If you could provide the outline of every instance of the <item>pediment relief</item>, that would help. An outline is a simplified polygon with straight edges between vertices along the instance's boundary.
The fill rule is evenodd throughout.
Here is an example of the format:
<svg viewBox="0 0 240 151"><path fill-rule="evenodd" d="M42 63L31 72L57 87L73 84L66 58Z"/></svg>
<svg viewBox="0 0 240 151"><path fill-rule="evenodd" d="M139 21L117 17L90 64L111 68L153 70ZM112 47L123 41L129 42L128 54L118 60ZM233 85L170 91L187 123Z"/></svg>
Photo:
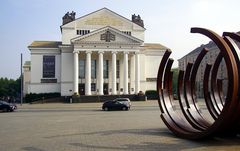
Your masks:
<svg viewBox="0 0 240 151"><path fill-rule="evenodd" d="M143 42L143 41L134 37L121 32L121 31L118 30L111 27L105 27L105 28L98 30L92 32L88 34L74 38L70 41L75 44L88 43L108 43L106 44L113 43L130 44L137 44L141 45Z"/></svg>

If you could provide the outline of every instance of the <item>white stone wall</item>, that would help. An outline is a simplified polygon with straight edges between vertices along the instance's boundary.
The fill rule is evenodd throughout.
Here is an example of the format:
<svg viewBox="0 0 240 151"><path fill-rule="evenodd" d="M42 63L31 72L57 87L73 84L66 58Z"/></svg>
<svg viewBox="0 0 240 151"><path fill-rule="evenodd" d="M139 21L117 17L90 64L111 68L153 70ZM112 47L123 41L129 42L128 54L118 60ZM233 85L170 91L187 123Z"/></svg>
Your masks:
<svg viewBox="0 0 240 151"><path fill-rule="evenodd" d="M143 31L139 30L140 31L132 31L132 36L137 38L143 41L145 40L145 33Z"/></svg>
<svg viewBox="0 0 240 151"><path fill-rule="evenodd" d="M32 50L31 59L31 82L29 86L29 92L27 93L40 93L61 92L60 90L61 72L61 57L59 53L56 53L56 50L52 51L53 50ZM43 78L43 56L45 55L54 55L55 57L55 78L57 79L57 83L41 83L41 79Z"/></svg>
<svg viewBox="0 0 240 151"><path fill-rule="evenodd" d="M139 58L140 62L139 60L140 66L140 91L146 92L145 91L146 87L145 82L146 84L145 68L145 61L146 63L145 58L145 54L142 52L143 53L139 54Z"/></svg>
<svg viewBox="0 0 240 151"><path fill-rule="evenodd" d="M24 96L28 93L29 89L30 80L31 76L31 71L30 73L29 67L25 68L24 69L23 78L24 82L23 87L23 94Z"/></svg>
<svg viewBox="0 0 240 151"><path fill-rule="evenodd" d="M36 83L34 84L30 84L30 92L33 93L52 93L59 92L60 94L60 83L43 83L45 84L41 83Z"/></svg>
<svg viewBox="0 0 240 151"><path fill-rule="evenodd" d="M156 81L152 81L154 82L146 82L145 85L145 90L143 90L144 94L147 90L156 90L157 88Z"/></svg>
<svg viewBox="0 0 240 151"><path fill-rule="evenodd" d="M64 96L72 95L73 93L73 53L69 52L65 53L62 53L61 56L61 62L62 60L61 65L61 95Z"/></svg>
<svg viewBox="0 0 240 151"><path fill-rule="evenodd" d="M157 76L158 70L162 56L154 56L146 55L145 58L145 73L144 73L146 78L156 78Z"/></svg>
<svg viewBox="0 0 240 151"><path fill-rule="evenodd" d="M75 37L77 36L75 28L71 28L73 27L69 28L62 28L62 44L70 44L70 40Z"/></svg>
<svg viewBox="0 0 240 151"><path fill-rule="evenodd" d="M163 52L164 51L159 49L151 50L147 49L141 52L143 53L140 56L140 80L140 90L144 92L147 90L156 90L156 81L147 81L147 78L157 78L158 69L162 58Z"/></svg>
<svg viewBox="0 0 240 151"><path fill-rule="evenodd" d="M36 54L32 54L31 57L31 83L40 83L40 81L42 77L42 55Z"/></svg>

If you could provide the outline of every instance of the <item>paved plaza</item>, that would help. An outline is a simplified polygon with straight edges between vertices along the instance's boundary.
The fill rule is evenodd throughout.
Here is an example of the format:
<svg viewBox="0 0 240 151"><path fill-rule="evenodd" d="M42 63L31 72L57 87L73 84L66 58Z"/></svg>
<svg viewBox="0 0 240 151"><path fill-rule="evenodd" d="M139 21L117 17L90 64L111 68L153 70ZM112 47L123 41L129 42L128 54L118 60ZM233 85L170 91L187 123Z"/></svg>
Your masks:
<svg viewBox="0 0 240 151"><path fill-rule="evenodd" d="M135 150L140 151L183 150L187 151L204 150L240 150L240 138L213 138L202 141L193 141L181 139L174 136L166 127L160 118L160 113L157 101L149 101L145 102L132 102L132 109L129 111L101 111L101 103L55 104L35 104L33 105L25 104L19 108L16 112L6 113L0 113L0 151L86 151L122 151Z"/></svg>

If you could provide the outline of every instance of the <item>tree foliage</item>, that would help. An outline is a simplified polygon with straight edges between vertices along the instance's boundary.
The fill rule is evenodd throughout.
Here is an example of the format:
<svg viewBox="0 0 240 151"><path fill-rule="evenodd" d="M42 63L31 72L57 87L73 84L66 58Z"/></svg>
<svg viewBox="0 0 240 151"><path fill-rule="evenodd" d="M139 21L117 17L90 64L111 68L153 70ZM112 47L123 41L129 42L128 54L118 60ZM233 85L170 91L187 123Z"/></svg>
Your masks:
<svg viewBox="0 0 240 151"><path fill-rule="evenodd" d="M154 100L158 99L158 94L156 90L146 90L145 95L146 95L148 100Z"/></svg>
<svg viewBox="0 0 240 151"><path fill-rule="evenodd" d="M16 80L5 78L1 77L0 80L0 98L7 97L15 97L19 96L21 87L21 79L19 78Z"/></svg>
<svg viewBox="0 0 240 151"><path fill-rule="evenodd" d="M54 93L37 93L39 94L34 93L26 94L25 98L25 102L28 103L29 103L40 100L45 99L60 97L61 95L60 93L56 92Z"/></svg>

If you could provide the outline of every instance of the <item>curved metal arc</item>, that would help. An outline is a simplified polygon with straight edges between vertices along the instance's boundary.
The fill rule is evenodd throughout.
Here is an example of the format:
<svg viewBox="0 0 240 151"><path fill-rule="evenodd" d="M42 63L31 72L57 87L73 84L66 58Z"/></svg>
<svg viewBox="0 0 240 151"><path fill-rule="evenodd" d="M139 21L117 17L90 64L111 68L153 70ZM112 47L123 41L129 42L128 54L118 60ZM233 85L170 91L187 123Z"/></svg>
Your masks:
<svg viewBox="0 0 240 151"><path fill-rule="evenodd" d="M206 127L199 119L202 119L193 111L189 110L189 107L190 109L192 104L193 103L189 102L188 98L192 99L191 98L191 95L189 90L190 88L190 81L189 81L191 70L193 65L192 63L188 63L186 69L184 76L183 85L183 90L184 91L180 90L180 86L179 88L179 92L184 94L180 94L181 100L179 103L181 104L182 108L181 108L183 113L185 117L191 125L195 128L199 130L204 130Z"/></svg>
<svg viewBox="0 0 240 151"><path fill-rule="evenodd" d="M210 114L214 120L216 120L219 114L216 110L215 106L214 108L213 100L212 100L210 95L208 86L209 84L209 79L211 68L212 66L209 64L207 64L204 72L203 86L204 98L206 105Z"/></svg>
<svg viewBox="0 0 240 151"><path fill-rule="evenodd" d="M204 119L196 100L194 99L196 98L195 91L195 84L197 72L201 62L206 54L207 54L208 50L207 48L203 48L202 50L197 57L197 58L194 63L193 66L190 77L190 84L191 86L188 91L190 92L191 96L192 97L188 98L190 101L190 106L193 106L193 108L190 108L196 111L199 115L199 116L203 118L203 123L207 125L208 126L210 125L208 121Z"/></svg>
<svg viewBox="0 0 240 151"><path fill-rule="evenodd" d="M239 42L240 42L240 35L236 33L230 32L223 32L223 36L226 37L226 36L230 37L230 38L235 40Z"/></svg>
<svg viewBox="0 0 240 151"><path fill-rule="evenodd" d="M188 101L187 97L189 92L187 92L186 88L187 90L187 85L189 85L188 82L189 84L189 80L191 71L193 64L194 63L188 63L186 69L184 76L183 87L184 96L184 100L187 106L187 108L190 108L190 103Z"/></svg>
<svg viewBox="0 0 240 151"><path fill-rule="evenodd" d="M164 54L161 60L158 71L158 75L157 76L159 80L162 80L165 68L167 62L171 53L173 53L168 49L167 49ZM161 83L158 83L157 88L162 89L163 88L162 85L162 81L161 82L159 81L156 81Z"/></svg>
<svg viewBox="0 0 240 151"><path fill-rule="evenodd" d="M239 42L240 42L240 36L236 34L232 33L226 33L225 31L224 39L231 49L232 52L234 56L237 63L238 69L238 73L240 76L240 57L239 59L240 54L240 50L235 41L233 41L235 40ZM240 90L239 88L238 95L240 98ZM239 81L239 87L240 85L240 79ZM236 39L233 40L233 37L234 38ZM227 35L229 36L226 36Z"/></svg>
<svg viewBox="0 0 240 151"><path fill-rule="evenodd" d="M171 78L171 76L170 78L168 74L171 72L171 67L174 61L171 57L170 59L168 59L167 65L166 65L164 73L165 73L164 76L164 80L163 85L164 83L164 89L167 89L167 91L170 87L169 81L173 80Z"/></svg>
<svg viewBox="0 0 240 151"><path fill-rule="evenodd" d="M161 74L165 73L164 74L165 80L165 88L163 89L157 89L160 91L158 91L160 95L159 100L159 105L161 109L165 112L162 112L161 117L166 125L168 125L169 129L171 129L176 133L184 133L195 132L195 130L191 128L189 124L187 122L180 118L178 116L173 109L173 107L171 103L170 94L171 96L169 89L172 87L168 84L171 84L172 79L171 76L172 74L170 70L173 62L174 61L170 59L166 59L167 55L163 55L165 56L164 63L167 60L167 64L166 67L162 66L161 66L162 68L158 71L162 71ZM160 78L164 77L163 76L163 75L159 76L158 77L158 88L160 88L159 84L161 85L162 80ZM161 62L160 66L162 64ZM164 67L165 69L165 70L163 69ZM170 125L168 124L171 123ZM165 89L166 88L168 89Z"/></svg>
<svg viewBox="0 0 240 151"><path fill-rule="evenodd" d="M219 89L217 85L217 75L220 64L223 58L223 56L221 52L220 52L216 58L216 59L213 66L211 77L211 92L212 92L211 94L212 100L214 104L214 106L216 110L218 113L219 115L222 109L223 109L222 98L223 97L219 96Z"/></svg>
<svg viewBox="0 0 240 151"><path fill-rule="evenodd" d="M240 76L240 57L239 59L240 54L240 50L237 44L236 45L236 41L239 42L240 42L240 35L235 33L225 32L223 33L224 39L226 42L230 47L237 63L238 69L238 73ZM235 115L235 116L238 120L236 121L240 121L240 103L239 105L239 109L236 110L238 111ZM236 131L240 132L240 122L238 122L238 124L234 126L236 127L233 129L239 129ZM240 88L238 88L238 101L240 98ZM240 85L240 79L238 85L239 87Z"/></svg>
<svg viewBox="0 0 240 151"><path fill-rule="evenodd" d="M192 28L191 31L193 33L199 33L204 35L208 37L215 42L215 43L223 54L227 67L228 71L229 83L230 86L228 88L227 100L223 109L221 113L218 118L213 124L207 131L207 133L211 134L212 133L221 132L223 133L229 131L230 125L235 124L237 118L232 118L238 108L237 94L238 92L238 71L236 62L230 48L229 47L225 41L218 35L212 31L206 29L200 28Z"/></svg>
<svg viewBox="0 0 240 151"><path fill-rule="evenodd" d="M234 78L228 80L231 80L231 84L232 82L233 84L237 82L238 84L238 76L235 75L238 75L237 68L237 64L234 58L235 58L230 48L226 42L218 35L214 32L210 30L202 28L191 28L191 33L199 33L208 37L215 42L215 43L218 47L220 50L222 54L223 52L224 57L228 70L229 78L234 77ZM233 90L237 90L237 85L233 85L234 87L228 89ZM230 93L228 98L232 98L232 96L236 97L234 95L230 95ZM237 93L234 91L230 91L234 94Z"/></svg>
<svg viewBox="0 0 240 151"><path fill-rule="evenodd" d="M217 83L218 89L220 91L218 91L220 98L221 96L221 102L222 100L221 104L224 105L225 101L225 99L223 91L223 79L217 79Z"/></svg>
<svg viewBox="0 0 240 151"><path fill-rule="evenodd" d="M172 97L172 93L171 89L172 85L172 74L171 69L173 62L173 60L171 59L169 59L165 68L164 75L164 79L165 87L162 91L162 96L164 99L164 104L163 104L166 109L168 115L177 126L183 130L187 132L196 132L197 130L193 128L192 127L185 119L180 117L179 114L177 114L175 109L174 109Z"/></svg>
<svg viewBox="0 0 240 151"><path fill-rule="evenodd" d="M165 108L162 107L162 105L164 101L162 97L162 94L161 93L163 88L162 81L164 72L165 66L169 57L171 53L171 51L170 50L166 50L163 56L159 66L157 78L157 91L159 96L158 98L158 102L161 112L164 113L166 112Z"/></svg>
<svg viewBox="0 0 240 151"><path fill-rule="evenodd" d="M203 48L197 57L197 58L194 63L193 66L191 73L190 79L191 85L191 90L195 90L195 84L197 72L202 60L203 60L204 56L207 54L208 50L207 48Z"/></svg>
<svg viewBox="0 0 240 151"><path fill-rule="evenodd" d="M163 121L171 131L175 134L180 137L191 139L199 139L218 134L235 134L240 131L238 127L240 124L240 104L238 100L238 90L239 86L238 79L239 72L237 67L237 63L234 54L235 49L231 50L229 46L220 36L213 32L209 30L201 28L192 28L191 31L193 33L199 33L204 35L208 37L214 41L219 48L223 56L227 66L228 75L229 79L229 83L227 97L226 102L222 109L219 113L216 111L218 103L214 102L209 95L208 86L209 77L211 69L211 65L207 65L205 72L204 83L204 95L207 106L210 113L215 121L211 125L205 124L206 120L198 112L198 108L196 108L194 100L194 84L190 82L195 82L194 74L199 66L197 62L192 69L188 65L184 76L184 71L180 70L178 80L178 91L179 103L184 116L184 117L179 116L174 108L172 101L172 78L173 74L171 71L172 62L169 58L170 53L166 51L162 60L159 67L157 81L157 88L159 95L158 101L161 112L161 117ZM215 86L214 85L215 98L219 102L223 100L222 95L222 91L220 90L222 82L214 77L213 76ZM215 62L216 66L214 71L218 69L218 62ZM164 87L163 84L163 76L164 78ZM191 69L192 70L191 77L190 75ZM218 86L220 88L215 88Z"/></svg>

